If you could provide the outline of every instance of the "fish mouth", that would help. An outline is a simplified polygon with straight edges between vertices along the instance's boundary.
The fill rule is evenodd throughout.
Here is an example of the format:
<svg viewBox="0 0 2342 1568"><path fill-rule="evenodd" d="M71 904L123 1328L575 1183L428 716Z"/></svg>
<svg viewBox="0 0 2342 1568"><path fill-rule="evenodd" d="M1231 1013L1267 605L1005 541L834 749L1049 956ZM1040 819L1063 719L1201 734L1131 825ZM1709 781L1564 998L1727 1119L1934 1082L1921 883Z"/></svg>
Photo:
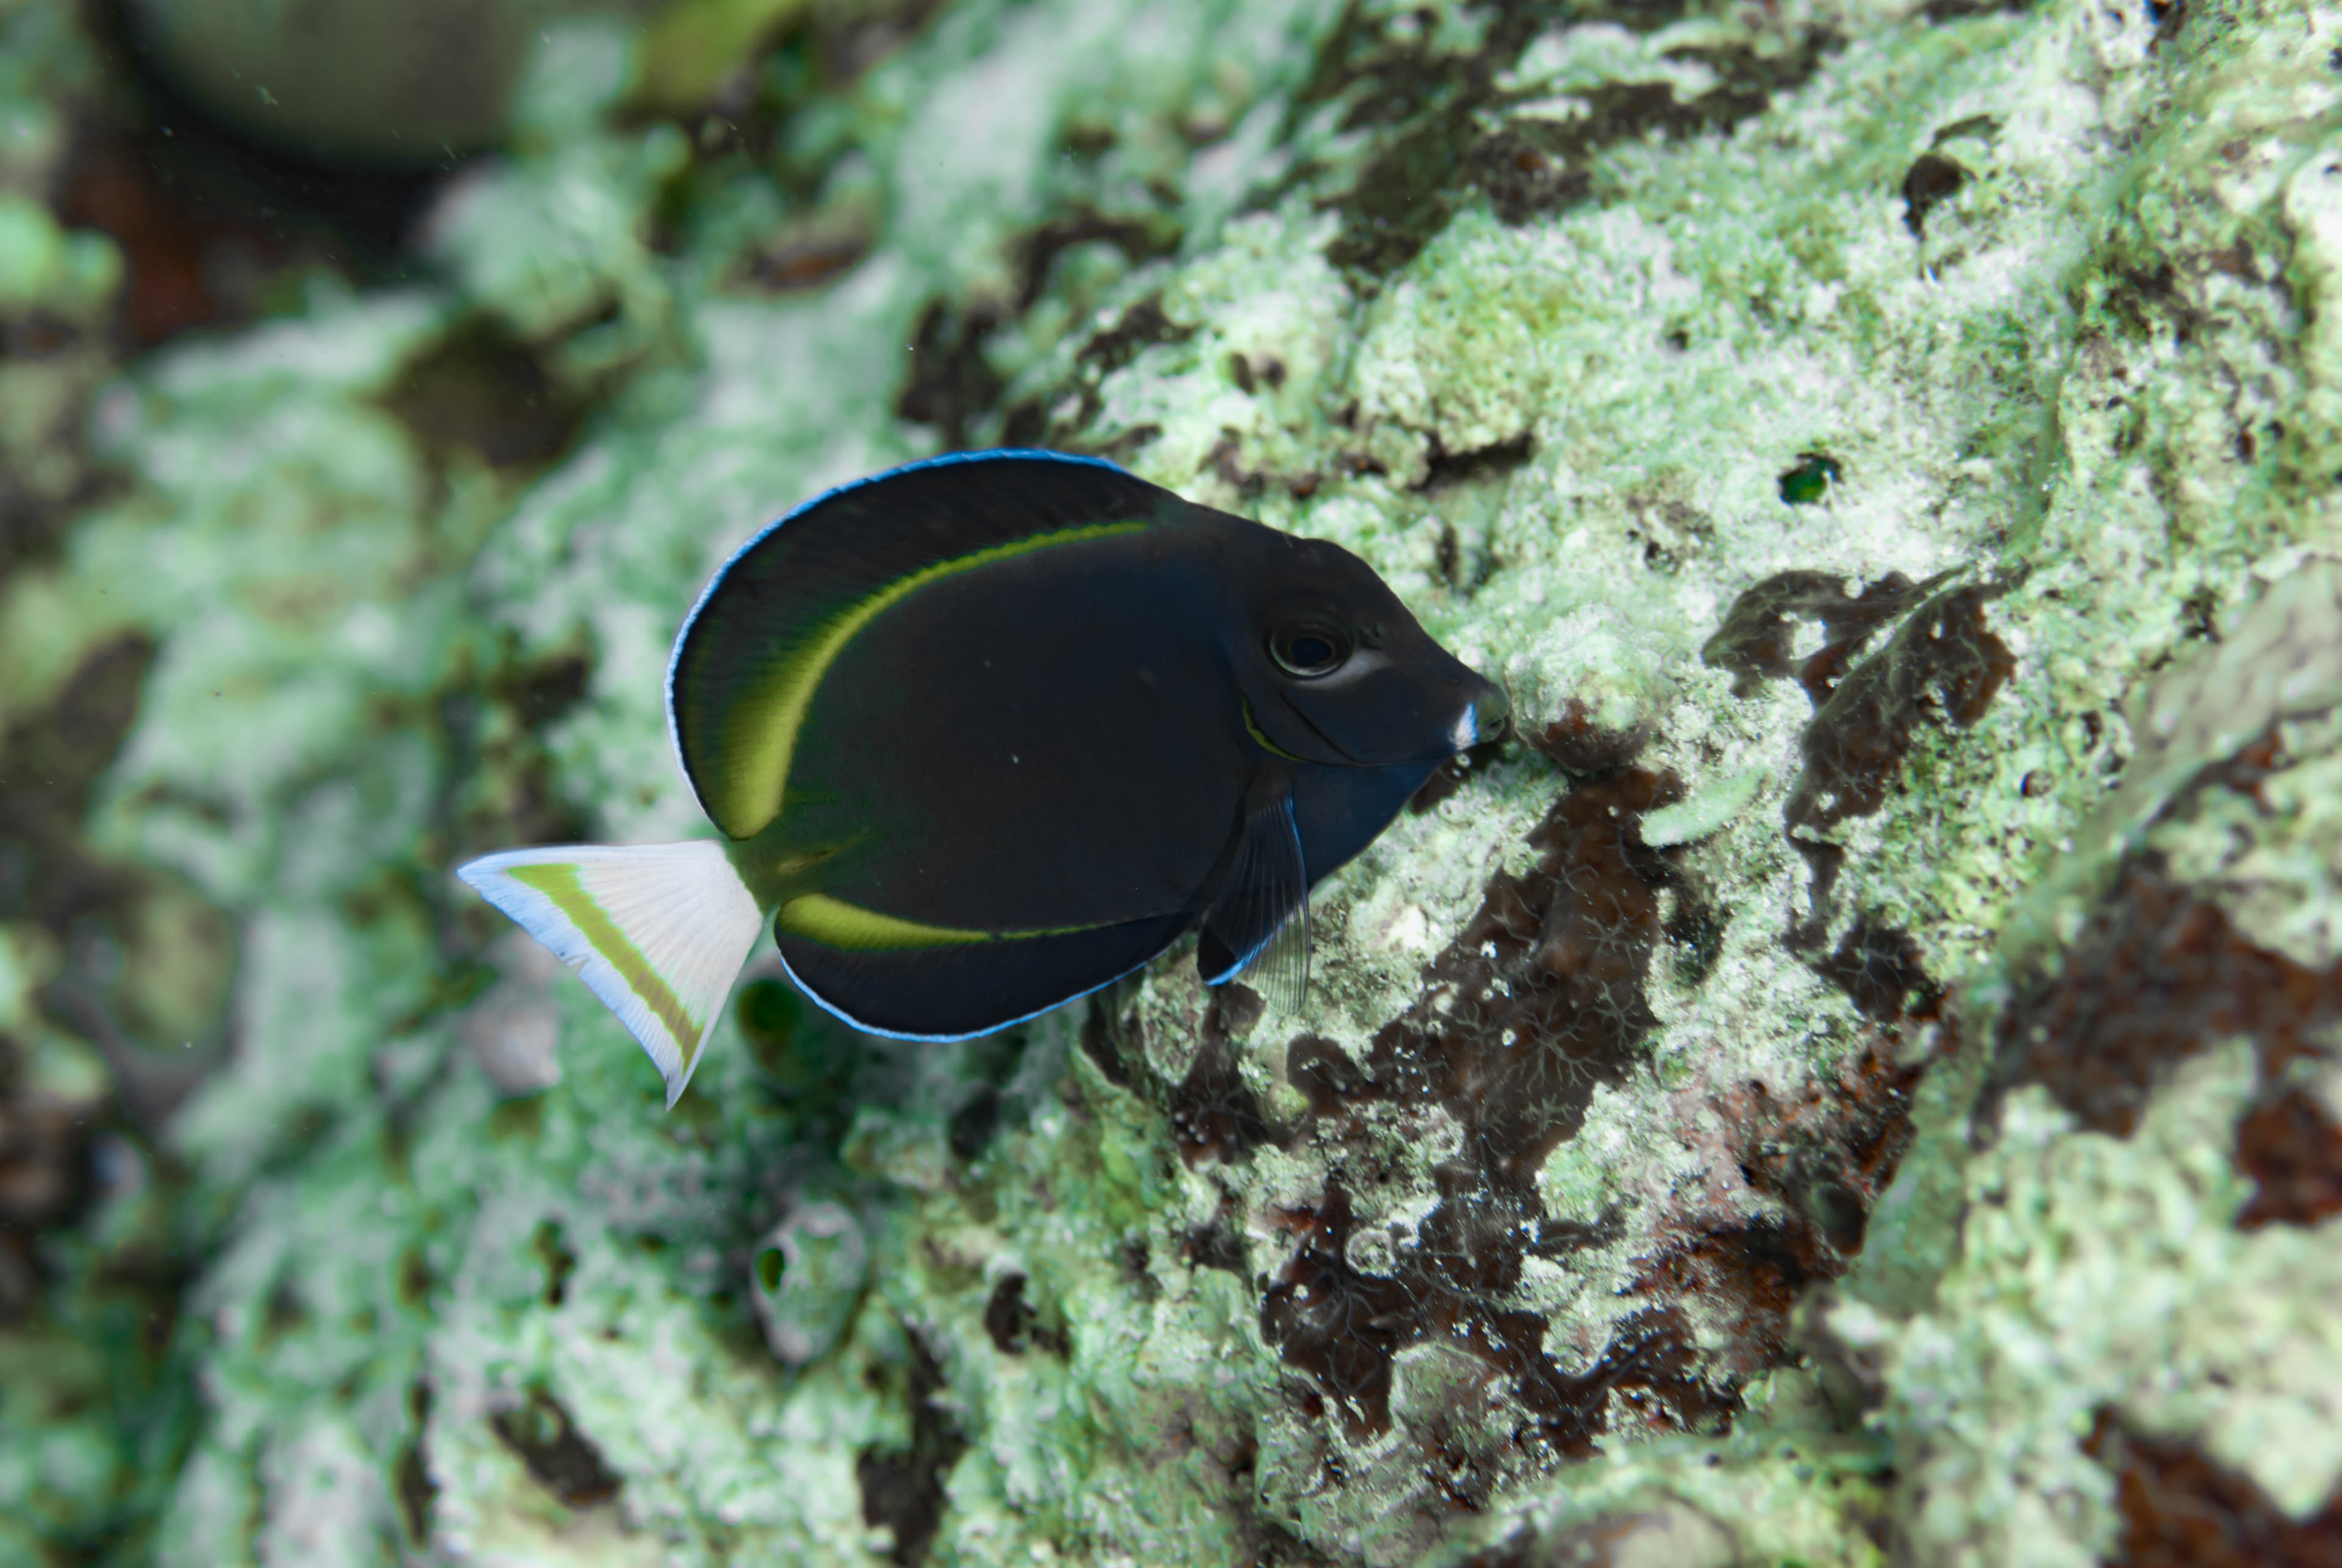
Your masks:
<svg viewBox="0 0 2342 1568"><path fill-rule="evenodd" d="M1462 752L1503 737L1510 731L1512 715L1510 701L1503 688L1490 684L1484 694L1466 704L1449 736L1454 751Z"/></svg>
<svg viewBox="0 0 2342 1568"><path fill-rule="evenodd" d="M1400 758L1368 758L1342 744L1300 704L1280 692L1275 698L1278 707L1295 720L1342 765L1376 767L1441 763L1456 754L1509 734L1514 715L1509 697L1501 686L1477 679L1466 688L1473 693L1454 722L1435 733L1440 738L1420 753Z"/></svg>

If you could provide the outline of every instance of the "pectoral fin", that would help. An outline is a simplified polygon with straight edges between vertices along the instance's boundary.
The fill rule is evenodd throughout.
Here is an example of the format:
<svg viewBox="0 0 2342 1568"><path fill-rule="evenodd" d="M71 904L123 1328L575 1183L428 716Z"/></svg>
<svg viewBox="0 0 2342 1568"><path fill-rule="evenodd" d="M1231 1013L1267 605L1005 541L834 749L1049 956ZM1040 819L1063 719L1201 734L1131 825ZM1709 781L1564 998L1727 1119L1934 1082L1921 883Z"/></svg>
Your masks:
<svg viewBox="0 0 2342 1568"><path fill-rule="evenodd" d="M1308 960L1307 906L1308 879L1289 792L1280 789L1270 802L1254 806L1247 815L1229 874L1204 918L1197 952L1198 968L1206 984L1220 985L1250 970L1256 989L1285 1006L1296 1008L1306 994Z"/></svg>

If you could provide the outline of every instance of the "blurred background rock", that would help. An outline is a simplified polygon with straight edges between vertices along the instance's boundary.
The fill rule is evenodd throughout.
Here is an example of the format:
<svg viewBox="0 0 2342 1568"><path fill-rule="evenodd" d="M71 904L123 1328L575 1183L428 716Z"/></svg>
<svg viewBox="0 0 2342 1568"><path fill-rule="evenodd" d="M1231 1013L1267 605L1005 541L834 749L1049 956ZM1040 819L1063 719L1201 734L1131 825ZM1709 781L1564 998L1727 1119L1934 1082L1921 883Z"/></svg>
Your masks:
<svg viewBox="0 0 2342 1568"><path fill-rule="evenodd" d="M326 164L425 169L500 143L508 128L514 88L529 46L545 22L582 8L548 0L490 0L486 3L379 6L334 0L125 0L129 38L155 75L221 123L258 142Z"/></svg>

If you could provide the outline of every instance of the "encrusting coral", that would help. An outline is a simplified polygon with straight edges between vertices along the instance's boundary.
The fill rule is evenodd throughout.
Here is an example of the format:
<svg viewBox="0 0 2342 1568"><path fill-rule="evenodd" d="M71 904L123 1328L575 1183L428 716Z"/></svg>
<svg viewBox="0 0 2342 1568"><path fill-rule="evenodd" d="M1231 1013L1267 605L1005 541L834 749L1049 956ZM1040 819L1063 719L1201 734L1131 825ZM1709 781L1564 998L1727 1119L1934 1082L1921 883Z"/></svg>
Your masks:
<svg viewBox="0 0 2342 1568"><path fill-rule="evenodd" d="M35 1562L1533 1564L2320 1563L2342 1550L2342 10L2265 0L2036 6L1022 0L736 7L737 70L672 55L685 33L615 11L549 16L515 85L502 150L450 172L365 176L405 220L192 218L152 171L163 118L103 25L52 0L0 0L0 443L7 465L0 720L0 1553ZM658 707L668 639L707 571L766 520L827 484L951 445L1059 445L1366 556L1442 642L1511 689L1517 734L1449 767L1313 904L1313 984L1297 1011L1200 984L1177 955L1079 1007L949 1047L853 1037L756 966L676 1111L615 1022L446 874L483 849L693 832ZM267 192L285 171L199 149L179 166Z"/></svg>

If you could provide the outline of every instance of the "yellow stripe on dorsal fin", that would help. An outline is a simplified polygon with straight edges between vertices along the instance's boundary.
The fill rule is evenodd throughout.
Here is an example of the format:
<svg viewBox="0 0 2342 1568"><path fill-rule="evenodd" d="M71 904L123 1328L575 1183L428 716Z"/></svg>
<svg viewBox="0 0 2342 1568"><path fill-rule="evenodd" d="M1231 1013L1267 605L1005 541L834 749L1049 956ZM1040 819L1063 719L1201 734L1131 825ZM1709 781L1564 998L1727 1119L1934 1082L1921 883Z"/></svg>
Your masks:
<svg viewBox="0 0 2342 1568"><path fill-rule="evenodd" d="M821 683L844 652L892 606L935 583L1040 552L1141 534L1194 512L1187 502L1099 458L1030 449L954 454L914 463L837 487L795 508L734 552L706 584L678 634L669 659L667 690L670 736L696 800L729 838L746 841L765 831L790 801L792 764Z"/></svg>
<svg viewBox="0 0 2342 1568"><path fill-rule="evenodd" d="M720 726L717 744L726 762L709 786L705 804L710 816L734 838L751 838L780 814L796 738L823 676L850 642L881 614L919 590L950 577L1053 547L1136 534L1146 527L1141 522L1086 525L1052 532L932 564L870 593L820 625L735 703Z"/></svg>
<svg viewBox="0 0 2342 1568"><path fill-rule="evenodd" d="M645 846L565 846L509 852L470 862L458 875L571 967L639 1042L662 1074L670 1109L688 1082L726 997L762 927L763 915L719 843L697 842Z"/></svg>

